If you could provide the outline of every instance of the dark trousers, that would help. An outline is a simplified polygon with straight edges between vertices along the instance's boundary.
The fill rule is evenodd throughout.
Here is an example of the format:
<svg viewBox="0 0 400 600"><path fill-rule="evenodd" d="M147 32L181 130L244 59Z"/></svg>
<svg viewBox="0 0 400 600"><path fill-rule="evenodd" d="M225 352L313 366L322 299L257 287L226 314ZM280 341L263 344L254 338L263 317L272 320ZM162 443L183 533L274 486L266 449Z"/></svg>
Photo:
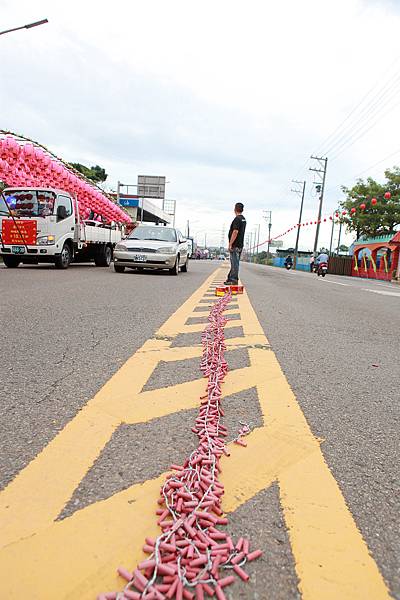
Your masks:
<svg viewBox="0 0 400 600"><path fill-rule="evenodd" d="M228 275L227 280L235 282L238 282L239 276L239 266L242 249L236 248L234 248L230 253L230 258L231 268Z"/></svg>

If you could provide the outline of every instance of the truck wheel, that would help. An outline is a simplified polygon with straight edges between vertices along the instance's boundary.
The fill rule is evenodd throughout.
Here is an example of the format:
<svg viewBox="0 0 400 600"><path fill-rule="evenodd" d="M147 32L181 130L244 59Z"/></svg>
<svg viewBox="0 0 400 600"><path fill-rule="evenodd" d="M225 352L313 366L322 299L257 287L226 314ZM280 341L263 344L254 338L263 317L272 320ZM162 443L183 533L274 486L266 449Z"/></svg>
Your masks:
<svg viewBox="0 0 400 600"><path fill-rule="evenodd" d="M114 262L114 268L115 272L119 273L123 273L125 271L125 267L121 265L116 265Z"/></svg>
<svg viewBox="0 0 400 600"><path fill-rule="evenodd" d="M189 260L187 257L185 264L181 267L181 271L185 273L188 272L188 264Z"/></svg>
<svg viewBox="0 0 400 600"><path fill-rule="evenodd" d="M70 264L72 259L72 255L71 250L69 244L65 243L63 247L60 255L55 257L55 267L58 269L66 269L68 268Z"/></svg>
<svg viewBox="0 0 400 600"><path fill-rule="evenodd" d="M179 262L180 258L178 254L177 256L174 267L171 269L169 269L169 273L172 275L177 276L179 273Z"/></svg>
<svg viewBox="0 0 400 600"><path fill-rule="evenodd" d="M109 246L102 246L96 254L94 258L95 265L99 267L109 267L111 263L112 259L112 248Z"/></svg>
<svg viewBox="0 0 400 600"><path fill-rule="evenodd" d="M21 261L17 258L12 256L7 256L3 255L3 261L6 267L9 268L16 268L19 266L20 262Z"/></svg>

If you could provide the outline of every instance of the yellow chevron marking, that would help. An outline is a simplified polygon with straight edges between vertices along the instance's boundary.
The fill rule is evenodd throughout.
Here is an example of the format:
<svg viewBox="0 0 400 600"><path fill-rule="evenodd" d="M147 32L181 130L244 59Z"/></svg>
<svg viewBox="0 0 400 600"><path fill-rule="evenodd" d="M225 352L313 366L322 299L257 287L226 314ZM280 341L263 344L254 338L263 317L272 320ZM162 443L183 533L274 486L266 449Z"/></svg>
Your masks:
<svg viewBox="0 0 400 600"><path fill-rule="evenodd" d="M181 332L187 317L204 294L215 273L202 286L119 371L28 467L24 469L0 496L0 522L7 525L0 537L3 547L0 558L4 574L0 583L0 597L18 600L28 595L33 600L90 600L102 589L121 589L123 583L115 574L115 567L121 564L131 567L142 558L141 546L146 535L156 535L155 502L165 475L136 485L81 510L61 522L54 520L120 422L138 423L198 405L198 397L204 390L204 379L146 392L141 391L159 361L180 360L200 355L201 348L171 348L171 339ZM388 591L322 454L319 443L313 435L269 345L248 298L245 294L238 299L244 336L226 341L229 349L248 348L251 366L229 372L224 385L224 396L256 386L264 423L247 437L248 449L232 445L230 458L223 458L222 480L225 486L224 508L229 513L277 480L279 484L282 506L289 533L303 600L389 600Z"/></svg>

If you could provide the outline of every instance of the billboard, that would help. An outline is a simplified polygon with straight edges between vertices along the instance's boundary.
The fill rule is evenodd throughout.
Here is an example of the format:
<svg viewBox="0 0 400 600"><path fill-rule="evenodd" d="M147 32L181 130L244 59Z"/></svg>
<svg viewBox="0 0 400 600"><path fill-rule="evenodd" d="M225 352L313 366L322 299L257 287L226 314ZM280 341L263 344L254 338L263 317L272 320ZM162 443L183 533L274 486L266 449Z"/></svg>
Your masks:
<svg viewBox="0 0 400 600"><path fill-rule="evenodd" d="M152 198L165 199L165 190L166 176L140 176L139 174L138 179L137 195L141 197L148 198Z"/></svg>
<svg viewBox="0 0 400 600"><path fill-rule="evenodd" d="M281 240L271 240L270 245L270 247L280 248L283 247L283 241Z"/></svg>

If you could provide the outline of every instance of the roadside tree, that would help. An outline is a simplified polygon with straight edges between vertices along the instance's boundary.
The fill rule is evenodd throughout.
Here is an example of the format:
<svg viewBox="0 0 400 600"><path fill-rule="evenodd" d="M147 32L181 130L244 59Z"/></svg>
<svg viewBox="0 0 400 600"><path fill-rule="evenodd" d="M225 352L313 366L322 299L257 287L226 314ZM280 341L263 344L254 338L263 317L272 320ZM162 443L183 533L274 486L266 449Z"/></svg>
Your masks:
<svg viewBox="0 0 400 600"><path fill-rule="evenodd" d="M107 180L108 175L103 168L98 165L90 167L88 167L80 163L69 163L72 167L89 179L90 179L96 183L101 183Z"/></svg>
<svg viewBox="0 0 400 600"><path fill-rule="evenodd" d="M345 201L340 204L346 213L339 218L349 231L355 231L358 239L361 235L373 237L393 232L400 223L400 167L394 167L385 171L386 183L381 184L370 177L366 180L358 179L356 184L352 188L342 187L343 191L347 196ZM385 199L385 194L388 190L391 194L390 199ZM377 199L377 203L370 203L373 198ZM351 214L352 208L356 211Z"/></svg>

